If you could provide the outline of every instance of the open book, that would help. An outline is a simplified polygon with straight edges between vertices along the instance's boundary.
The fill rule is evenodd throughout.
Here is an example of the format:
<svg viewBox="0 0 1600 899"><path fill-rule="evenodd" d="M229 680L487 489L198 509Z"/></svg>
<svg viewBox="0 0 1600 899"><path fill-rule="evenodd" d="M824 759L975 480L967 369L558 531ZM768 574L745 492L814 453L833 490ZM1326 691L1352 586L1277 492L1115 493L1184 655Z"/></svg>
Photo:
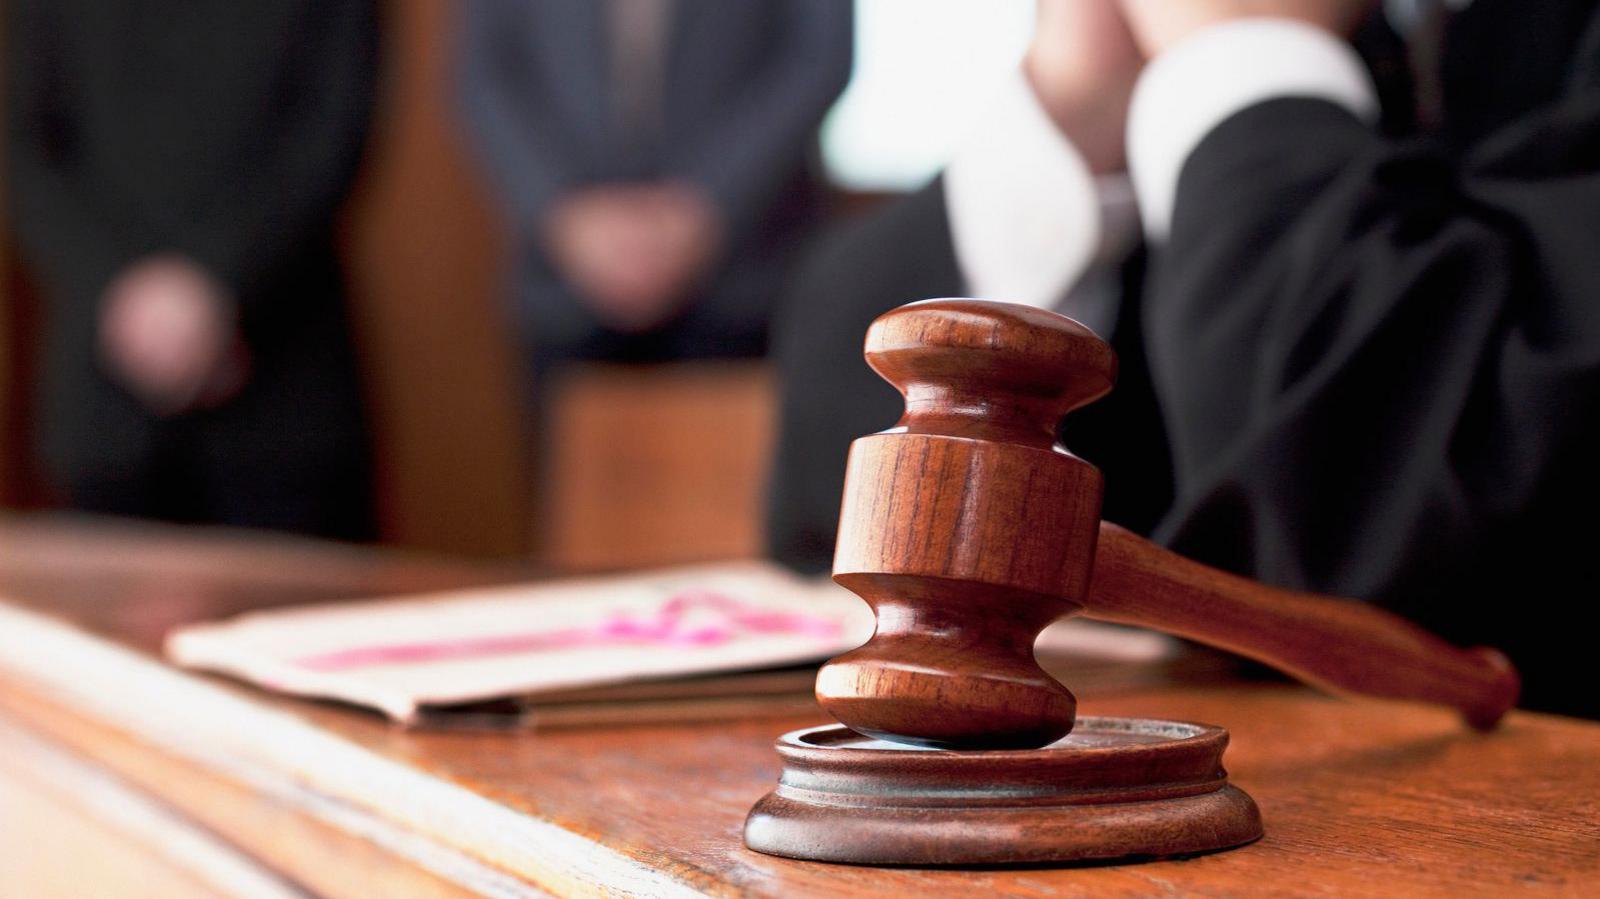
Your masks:
<svg viewBox="0 0 1600 899"><path fill-rule="evenodd" d="M829 581L802 578L770 563L752 561L670 569L650 573L586 578L252 612L228 621L182 627L167 637L166 652L178 664L233 676L271 690L368 706L404 724L536 720L543 725L799 711L809 707L816 663L865 642L874 622L866 603ZM1155 661L1170 654L1174 642L1152 633L1068 620L1050 627L1036 648L1042 657L1066 652L1127 662Z"/></svg>

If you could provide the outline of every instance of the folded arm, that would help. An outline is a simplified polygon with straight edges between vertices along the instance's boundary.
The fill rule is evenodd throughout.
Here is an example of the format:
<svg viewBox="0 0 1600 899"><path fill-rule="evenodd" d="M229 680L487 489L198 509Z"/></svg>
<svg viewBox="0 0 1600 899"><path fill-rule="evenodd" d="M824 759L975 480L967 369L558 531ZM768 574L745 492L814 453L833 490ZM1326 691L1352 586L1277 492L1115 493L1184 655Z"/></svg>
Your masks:
<svg viewBox="0 0 1600 899"><path fill-rule="evenodd" d="M1577 91L1556 106L1537 111L1464 153L1423 141L1386 141L1365 121L1370 108L1344 84L1298 82L1253 96L1201 131L1189 150L1173 154L1147 145L1158 128L1171 135L1174 118L1157 114L1184 103L1184 85L1212 84L1227 58L1257 70L1271 51L1217 54L1202 34L1170 60L1207 58L1212 80L1159 59L1136 94L1129 146L1148 226L1160 241L1156 277L1144 311L1152 364L1172 443L1180 497L1162 536L1201 558L1281 584L1386 600L1440 629L1482 627L1489 609L1448 591L1493 588L1471 578L1512 560L1525 532L1555 530L1537 511L1593 487L1575 460L1600 448L1600 305L1600 272L1580 235L1600 228L1600 162L1581 149L1600 142L1600 93Z"/></svg>

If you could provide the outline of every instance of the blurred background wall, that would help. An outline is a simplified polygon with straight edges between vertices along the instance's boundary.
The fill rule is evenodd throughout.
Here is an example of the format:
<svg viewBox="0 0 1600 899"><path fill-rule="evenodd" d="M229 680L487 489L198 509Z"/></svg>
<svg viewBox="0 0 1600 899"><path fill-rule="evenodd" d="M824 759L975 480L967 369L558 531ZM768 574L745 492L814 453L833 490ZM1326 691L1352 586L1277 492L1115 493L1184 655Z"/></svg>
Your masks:
<svg viewBox="0 0 1600 899"><path fill-rule="evenodd" d="M528 551L531 515L527 467L522 460L514 350L500 321L495 265L498 236L460 142L448 88L455 20L449 0L394 0L385 11L384 77L366 170L349 213L348 252L352 265L354 318L374 416L378 518L383 539L403 545L480 554L518 554Z"/></svg>
<svg viewBox="0 0 1600 899"><path fill-rule="evenodd" d="M353 279L351 305L373 428L377 521L383 543L472 556L537 556L565 567L598 568L751 555L759 552L762 492L774 418L771 374L760 361L589 366L562 383L543 440L530 433L519 348L506 326L496 262L502 247L488 197L463 141L450 78L457 20L451 0L388 0L383 7L383 65L379 104L361 178L344 217L341 245ZM835 216L855 213L894 193L913 189L937 171L987 91L1018 61L1032 28L1032 0L977 5L963 0L857 0L855 77L822 128L822 151L835 192L829 205ZM30 457L30 403L38 325L36 305L6 237L0 248L0 507L34 509L52 506Z"/></svg>

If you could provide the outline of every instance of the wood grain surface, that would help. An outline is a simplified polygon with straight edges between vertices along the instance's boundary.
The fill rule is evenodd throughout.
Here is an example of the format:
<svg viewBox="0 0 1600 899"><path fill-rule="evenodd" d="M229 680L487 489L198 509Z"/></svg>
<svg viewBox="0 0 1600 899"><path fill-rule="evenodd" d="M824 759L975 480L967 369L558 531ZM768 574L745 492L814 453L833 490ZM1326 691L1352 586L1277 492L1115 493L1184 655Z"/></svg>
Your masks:
<svg viewBox="0 0 1600 899"><path fill-rule="evenodd" d="M760 555L767 465L776 428L776 388L771 370L763 363L733 361L704 361L649 365L587 364L571 366L552 383L538 495L536 547L538 559L566 570L609 570L721 559L750 558Z"/></svg>
<svg viewBox="0 0 1600 899"><path fill-rule="evenodd" d="M784 769L777 786L753 808L744 828L747 847L786 858L874 865L950 866L1010 865L1187 857L1250 843L1263 835L1259 810L1248 796L1227 781L1222 759L1229 735L1220 727L1146 719L1084 717L1065 739L1041 749L961 751L909 747L863 736L839 724L787 733L776 744Z"/></svg>
<svg viewBox="0 0 1600 899"><path fill-rule="evenodd" d="M204 899L211 896L244 899L309 899L309 895L291 886L211 834L172 814L168 809L107 774L9 725L0 717L0 846L0 894L28 899L60 899L115 894L126 899Z"/></svg>
<svg viewBox="0 0 1600 899"><path fill-rule="evenodd" d="M344 866L316 888L327 895L358 895L363 874L409 872L438 885L445 876L424 866L441 851L505 876L532 894L850 896L887 895L1057 896L1240 895L1593 895L1600 862L1600 724L1514 711L1492 734L1468 732L1451 711L1395 701L1334 699L1298 686L1236 680L1161 685L1111 692L1080 691L1080 712L1200 721L1228 727L1230 779L1255 797L1270 825L1265 839L1239 850L1180 861L1131 866L958 870L876 869L791 861L751 853L740 840L745 812L770 786L780 767L771 742L782 731L827 722L820 712L788 719L568 730L527 734L405 732L350 709L273 697L211 678L174 673L153 655L167 626L266 605L501 580L519 573L274 538L0 518L0 603L29 620L72 624L62 645L91 656L110 654L133 666L112 689L88 690L68 658L54 676L29 667L26 648L0 649L0 712L154 794L282 871ZM201 709L312 740L327 768L302 771L230 766L206 751L229 743L195 712ZM207 704L190 709L141 706L136 691L153 682ZM495 893L459 876L435 894ZM335 834L368 852L330 852L318 834ZM383 833L363 829L360 820L385 824ZM373 783L410 786L374 791Z"/></svg>

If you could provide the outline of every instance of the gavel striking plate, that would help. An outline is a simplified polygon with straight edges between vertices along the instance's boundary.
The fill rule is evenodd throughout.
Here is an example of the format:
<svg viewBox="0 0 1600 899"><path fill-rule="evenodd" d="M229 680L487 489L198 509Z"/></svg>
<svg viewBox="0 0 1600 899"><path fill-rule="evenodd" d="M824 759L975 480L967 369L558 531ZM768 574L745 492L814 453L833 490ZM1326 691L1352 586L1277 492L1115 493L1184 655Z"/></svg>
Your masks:
<svg viewBox="0 0 1600 899"><path fill-rule="evenodd" d="M1110 391L1117 363L1111 347L1069 317L1017 304L954 299L911 303L877 318L866 336L866 361L905 397L905 414L893 428L854 441L849 457L833 576L873 607L877 628L868 643L827 663L817 675L816 698L840 724L791 732L776 743L783 768L778 787L754 806L744 828L748 847L779 856L859 864L972 865L1169 857L1239 846L1262 836L1261 816L1253 800L1229 782L1221 761L1229 737L1223 728L1177 721L1076 717L1075 697L1036 664L1032 644L1047 624L1071 614L1161 630L1250 657L1325 689L1450 704L1475 728L1491 728L1516 701L1520 680L1508 661L1494 649L1459 649L1410 623L1370 605L1273 588L1192 562L1099 518L1103 486L1100 471L1056 442L1060 418Z"/></svg>

